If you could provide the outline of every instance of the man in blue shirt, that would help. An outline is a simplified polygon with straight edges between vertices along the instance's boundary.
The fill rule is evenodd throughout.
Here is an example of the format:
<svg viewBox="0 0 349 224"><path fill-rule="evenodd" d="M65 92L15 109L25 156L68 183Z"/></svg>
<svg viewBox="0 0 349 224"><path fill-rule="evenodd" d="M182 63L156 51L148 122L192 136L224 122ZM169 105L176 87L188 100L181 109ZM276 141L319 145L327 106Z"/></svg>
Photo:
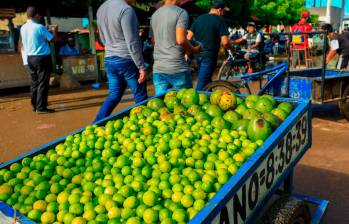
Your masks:
<svg viewBox="0 0 349 224"><path fill-rule="evenodd" d="M42 25L39 22L41 18L40 16L34 7L28 7L27 12L28 21L22 26L21 31L21 35L24 51L27 56L29 69L30 69L32 81L31 86L31 102L34 112L41 113L49 113L54 111L47 108L48 103L47 102L49 86L49 82L51 65L51 50L49 44L49 42L53 40L54 36Z"/></svg>
<svg viewBox="0 0 349 224"><path fill-rule="evenodd" d="M75 39L72 37L68 37L67 42L67 44L60 49L59 54L61 56L75 56L80 55L80 53L79 49L75 47Z"/></svg>

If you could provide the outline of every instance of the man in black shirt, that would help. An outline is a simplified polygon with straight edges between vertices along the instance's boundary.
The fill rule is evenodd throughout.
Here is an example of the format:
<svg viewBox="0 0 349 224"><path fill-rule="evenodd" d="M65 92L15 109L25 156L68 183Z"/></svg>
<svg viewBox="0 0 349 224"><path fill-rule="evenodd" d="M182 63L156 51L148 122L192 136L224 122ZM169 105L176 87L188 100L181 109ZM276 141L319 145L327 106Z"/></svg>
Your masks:
<svg viewBox="0 0 349 224"><path fill-rule="evenodd" d="M221 45L227 49L232 49L229 38L229 32L227 28L223 17L222 17L225 5L223 0L214 0L212 7L209 13L200 16L196 19L188 32L188 39L190 40L194 39L202 44L203 50L197 58L199 68L198 77L197 90L203 90L204 87L212 81L211 78L216 68L219 50Z"/></svg>
<svg viewBox="0 0 349 224"><path fill-rule="evenodd" d="M348 32L344 32L341 34L337 34L333 32L333 30L332 25L328 24L324 24L321 29L328 32L328 36L331 41L330 44L330 51L326 58L326 64L328 64L333 58L337 53L341 56L341 58L338 65L338 69L345 69L348 67L349 57L349 34Z"/></svg>

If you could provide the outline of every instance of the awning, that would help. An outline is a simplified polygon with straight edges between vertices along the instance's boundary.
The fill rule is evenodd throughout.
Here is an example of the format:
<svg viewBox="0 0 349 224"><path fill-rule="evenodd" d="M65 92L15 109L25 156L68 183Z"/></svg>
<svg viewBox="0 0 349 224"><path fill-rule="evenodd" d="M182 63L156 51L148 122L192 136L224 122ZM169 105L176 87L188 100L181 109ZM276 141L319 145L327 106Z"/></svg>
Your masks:
<svg viewBox="0 0 349 224"><path fill-rule="evenodd" d="M0 18L10 18L8 19L15 18L16 16L16 12L14 8L0 8Z"/></svg>

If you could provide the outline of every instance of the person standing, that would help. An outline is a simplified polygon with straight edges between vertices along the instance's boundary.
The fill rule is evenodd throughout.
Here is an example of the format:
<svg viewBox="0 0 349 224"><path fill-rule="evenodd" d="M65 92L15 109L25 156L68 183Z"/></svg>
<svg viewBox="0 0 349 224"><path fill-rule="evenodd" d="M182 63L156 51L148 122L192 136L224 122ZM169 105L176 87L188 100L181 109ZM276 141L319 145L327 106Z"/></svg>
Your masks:
<svg viewBox="0 0 349 224"><path fill-rule="evenodd" d="M299 58L303 58L305 61L305 57L304 52L305 51L309 51L309 47L308 34L303 34L308 32L312 32L312 26L308 21L310 17L310 13L305 11L301 13L300 19L298 23L294 24L292 27L292 33L304 33L302 34L295 34L292 36L292 40L291 45L293 61L292 66L296 67L299 62L298 61L298 55L296 54L300 54ZM304 51L302 51L299 51L300 49Z"/></svg>
<svg viewBox="0 0 349 224"><path fill-rule="evenodd" d="M51 69L51 49L48 43L53 40L54 36L55 36L57 31L53 30L53 34L47 30L44 26L40 24L41 18L35 7L27 7L27 15L28 19L26 23L21 27L21 38L24 51L27 58L28 66L30 70L32 82L31 83L31 102L33 111L39 113L50 113L55 111L47 108L48 104L48 99L49 81Z"/></svg>
<svg viewBox="0 0 349 224"><path fill-rule="evenodd" d="M346 69L348 68L349 60L349 33L345 32L341 33L343 34L338 34L334 33L333 28L331 24L323 24L321 28L322 30L327 32L328 37L330 40L330 50L326 58L326 64L329 64L336 54L340 54L340 58L337 65L337 69Z"/></svg>
<svg viewBox="0 0 349 224"><path fill-rule="evenodd" d="M184 57L185 53L189 54L194 53L199 53L201 48L200 45L193 47L187 39L187 29L189 21L189 15L185 10L177 6L179 0L166 0L163 6L156 11L152 16L151 21L151 31L150 35L154 43L154 56L153 79L155 90L155 94L158 95L162 94L172 87L177 88L192 88L192 79L189 67Z"/></svg>
<svg viewBox="0 0 349 224"><path fill-rule="evenodd" d="M109 82L109 95L98 112L94 122L96 122L110 115L115 107L119 103L124 92L127 86L128 85L133 93L136 104L147 99L146 80L146 69L142 53L142 45L138 33L139 24L135 13L131 5L135 3L135 0L108 0L101 5L97 12L97 23L101 40L105 47L105 69Z"/></svg>
<svg viewBox="0 0 349 224"><path fill-rule="evenodd" d="M198 76L198 81L196 89L200 91L208 84L213 80L211 78L216 68L217 64L219 50L221 45L228 50L234 50L230 42L229 33L224 20L223 15L225 5L223 0L215 0L209 13L199 16L192 25L188 33L188 39L190 40L194 39L202 44L203 50L197 57L197 61L199 69Z"/></svg>

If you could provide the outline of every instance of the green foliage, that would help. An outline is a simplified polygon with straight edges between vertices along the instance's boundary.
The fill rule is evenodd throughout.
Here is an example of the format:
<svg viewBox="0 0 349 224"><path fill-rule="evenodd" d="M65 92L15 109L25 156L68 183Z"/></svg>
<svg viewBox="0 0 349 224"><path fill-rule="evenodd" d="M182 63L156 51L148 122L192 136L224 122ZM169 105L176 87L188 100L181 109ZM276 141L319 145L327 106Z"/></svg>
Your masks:
<svg viewBox="0 0 349 224"><path fill-rule="evenodd" d="M203 10L203 11L208 12L210 10L211 4L211 0L197 0L195 4Z"/></svg>
<svg viewBox="0 0 349 224"><path fill-rule="evenodd" d="M273 1L267 0L253 0L251 10L253 15L254 15L261 19L262 22L267 23L274 25L282 23L289 25L295 23L299 18L300 14L305 8L305 4L304 0L271 0Z"/></svg>
<svg viewBox="0 0 349 224"><path fill-rule="evenodd" d="M315 24L319 23L319 15L317 14L311 14L310 19L309 18L310 23L314 23Z"/></svg>
<svg viewBox="0 0 349 224"><path fill-rule="evenodd" d="M230 1L232 0L227 0L226 3L228 5L226 5L229 10L230 11L226 11L224 16L228 18L240 21L248 20L250 13L250 0L238 0ZM207 12L211 9L212 0L198 0L194 3L198 6L205 12Z"/></svg>

